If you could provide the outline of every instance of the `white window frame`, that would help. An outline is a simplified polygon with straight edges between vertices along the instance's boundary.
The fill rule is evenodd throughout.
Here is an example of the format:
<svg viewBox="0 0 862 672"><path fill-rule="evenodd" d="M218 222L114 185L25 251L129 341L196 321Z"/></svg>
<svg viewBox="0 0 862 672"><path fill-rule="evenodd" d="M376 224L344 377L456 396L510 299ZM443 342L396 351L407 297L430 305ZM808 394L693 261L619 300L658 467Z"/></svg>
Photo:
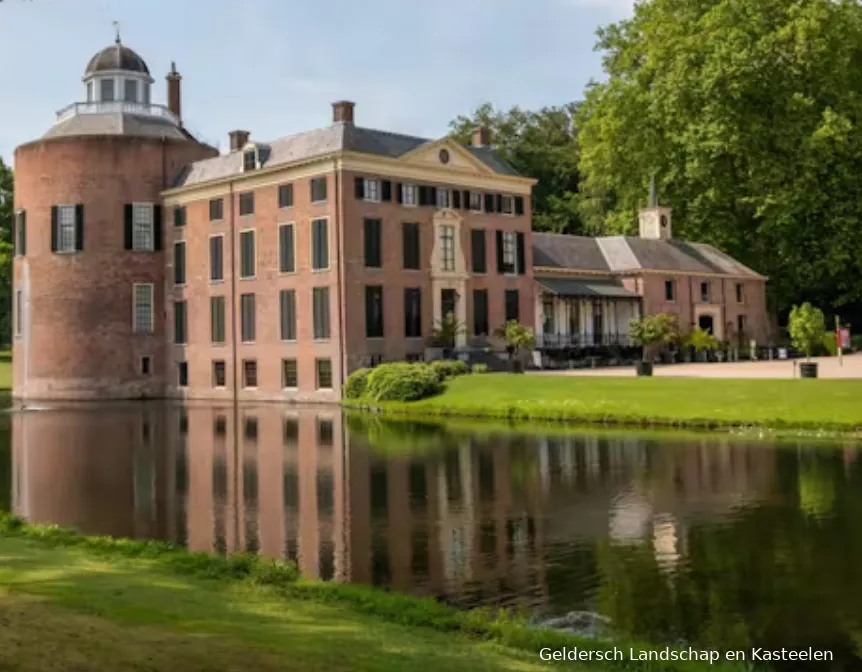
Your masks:
<svg viewBox="0 0 862 672"><path fill-rule="evenodd" d="M99 83L98 90L99 98L99 102L112 102L117 101L116 82L112 77L105 77L97 80ZM105 85L110 82L111 94L111 98L106 98L104 94L105 92Z"/></svg>
<svg viewBox="0 0 862 672"><path fill-rule="evenodd" d="M238 276L240 280L252 280L256 278L257 262L256 230L252 228L239 230L239 263ZM242 261L243 257L242 250L242 245L243 235L251 232L253 242L252 271L251 275L242 275Z"/></svg>
<svg viewBox="0 0 862 672"><path fill-rule="evenodd" d="M283 357L281 361L282 365L282 390L294 392L298 390L299 374L299 366L298 368L299 360L297 357ZM285 361L293 361L295 365L296 369L296 374L297 386L287 386L285 378Z"/></svg>
<svg viewBox="0 0 862 672"><path fill-rule="evenodd" d="M225 234L221 233L217 234L212 234L208 236L207 250L208 260L208 280L210 284L219 284L225 282L225 246L224 242ZM222 242L221 246L222 250L221 269L221 279L212 279L212 263L211 244L209 241L214 238L221 238ZM188 270L188 262L187 264L187 272Z"/></svg>
<svg viewBox="0 0 862 672"><path fill-rule="evenodd" d="M133 283L133 304L132 327L133 333L154 333L155 322L154 300L155 296L154 291L154 285L151 283ZM148 288L149 294L149 313L147 317L148 324L142 324L139 320L139 305L138 292L139 288Z"/></svg>
<svg viewBox="0 0 862 672"><path fill-rule="evenodd" d="M442 225L440 229L441 270L451 272L455 271L455 227L452 225Z"/></svg>
<svg viewBox="0 0 862 672"><path fill-rule="evenodd" d="M470 191L470 196L469 211L476 213L480 213L484 212L484 202L483 193L475 191Z"/></svg>
<svg viewBox="0 0 862 672"><path fill-rule="evenodd" d="M382 188L380 179L370 178L363 178L363 192L364 196L363 200L366 202L379 203L381 200L381 190Z"/></svg>
<svg viewBox="0 0 862 672"><path fill-rule="evenodd" d="M517 238L515 232L503 232L503 261L504 267L511 265L512 270L508 270L504 273L508 275L516 275L518 267L517 242Z"/></svg>
<svg viewBox="0 0 862 672"><path fill-rule="evenodd" d="M297 228L294 221L281 223L277 226L277 260L279 272L280 275L295 275L297 272L297 249L296 245L297 241ZM282 251L280 242L281 240L281 229L284 227L292 227L293 247L293 271L282 271Z"/></svg>
<svg viewBox="0 0 862 672"><path fill-rule="evenodd" d="M151 203L133 203L132 208L132 249L135 251L155 251L154 205ZM145 235L149 235L149 246L144 245L142 239Z"/></svg>
<svg viewBox="0 0 862 672"><path fill-rule="evenodd" d="M309 197L312 187L312 183L316 180L323 180L326 187L326 197L321 200L312 200L311 203L313 205L318 204L322 204L327 203L329 194L328 177L327 175L317 175L317 176L309 178Z"/></svg>
<svg viewBox="0 0 862 672"><path fill-rule="evenodd" d="M136 103L140 102L140 84L139 80L131 78L125 78L123 81L123 101ZM128 88L130 84L134 85L134 90L135 96L130 101L127 97Z"/></svg>
<svg viewBox="0 0 862 672"><path fill-rule="evenodd" d="M510 195L501 195L501 213L505 215L512 216L514 215L514 198Z"/></svg>
<svg viewBox="0 0 862 672"><path fill-rule="evenodd" d="M331 357L317 357L315 360L315 390L330 390L334 389L334 378L335 380L333 361ZM328 361L330 369L330 384L328 387L320 385L319 362Z"/></svg>
<svg viewBox="0 0 862 672"><path fill-rule="evenodd" d="M253 146L251 147L247 147L242 150L242 166L243 172L251 171L256 170L260 167L260 163L258 151L257 147ZM246 167L246 158L249 154L253 155L254 161L254 167Z"/></svg>
<svg viewBox="0 0 862 672"><path fill-rule="evenodd" d="M250 358L248 359L243 359L241 364L242 368L242 385L243 389L249 389L254 390L258 388L259 384L259 378L260 370L258 366L258 362L256 358ZM248 363L254 363L255 375L255 385L248 385L246 365Z"/></svg>
<svg viewBox="0 0 862 672"><path fill-rule="evenodd" d="M437 209L446 209L451 208L452 195L450 189L442 188L437 188L436 193L436 203Z"/></svg>
<svg viewBox="0 0 862 672"><path fill-rule="evenodd" d="M211 361L211 380L213 389L225 389L227 380L227 362L223 359L215 359ZM216 364L221 363L223 369L224 379L223 384L218 384L216 376Z"/></svg>
<svg viewBox="0 0 862 672"><path fill-rule="evenodd" d="M57 253L70 254L77 252L76 247L76 228L77 210L75 205L64 204L57 206Z"/></svg>
<svg viewBox="0 0 862 672"><path fill-rule="evenodd" d="M330 271L332 267L332 246L330 228L330 219L327 215L322 217L315 217L310 220L309 229L309 252L310 266L312 273L322 273ZM326 230L327 267L323 268L314 268L314 223L320 220L326 220Z"/></svg>
<svg viewBox="0 0 862 672"><path fill-rule="evenodd" d="M418 206L418 186L415 184L402 184L402 205L409 207L414 207Z"/></svg>

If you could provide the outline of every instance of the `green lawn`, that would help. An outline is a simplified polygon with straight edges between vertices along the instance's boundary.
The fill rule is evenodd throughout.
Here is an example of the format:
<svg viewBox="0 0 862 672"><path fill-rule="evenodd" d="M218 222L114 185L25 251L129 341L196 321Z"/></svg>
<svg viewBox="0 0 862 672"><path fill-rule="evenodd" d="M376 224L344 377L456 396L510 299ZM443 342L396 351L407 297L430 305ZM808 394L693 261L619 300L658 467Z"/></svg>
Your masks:
<svg viewBox="0 0 862 672"><path fill-rule="evenodd" d="M425 415L459 415L502 418L638 424L704 426L760 426L854 430L862 429L862 380L803 380L668 378L608 378L502 374L464 375L449 381L442 395L416 402L379 404L385 412Z"/></svg>
<svg viewBox="0 0 862 672"><path fill-rule="evenodd" d="M12 370L11 351L0 351L0 393L11 390L12 386Z"/></svg>

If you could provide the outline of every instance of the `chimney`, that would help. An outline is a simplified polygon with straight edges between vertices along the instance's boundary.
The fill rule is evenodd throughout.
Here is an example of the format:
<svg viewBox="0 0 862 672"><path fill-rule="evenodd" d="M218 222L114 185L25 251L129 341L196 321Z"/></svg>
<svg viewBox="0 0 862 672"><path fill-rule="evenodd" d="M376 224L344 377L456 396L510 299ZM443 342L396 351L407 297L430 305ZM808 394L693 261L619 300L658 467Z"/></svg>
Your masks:
<svg viewBox="0 0 862 672"><path fill-rule="evenodd" d="M348 101L339 101L332 104L333 110L333 123L337 123L354 124L354 113L355 103Z"/></svg>
<svg viewBox="0 0 862 672"><path fill-rule="evenodd" d="M168 109L180 120L180 126L182 126L181 107L181 76L177 71L174 61L171 64L171 70L166 77L167 83L167 91Z"/></svg>
<svg viewBox="0 0 862 672"><path fill-rule="evenodd" d="M247 143L250 136L250 132L242 130L234 130L229 133L229 139L230 151L240 151Z"/></svg>
<svg viewBox="0 0 862 672"><path fill-rule="evenodd" d="M489 147L491 144L491 137L490 130L486 127L482 126L474 129L472 133L472 147Z"/></svg>

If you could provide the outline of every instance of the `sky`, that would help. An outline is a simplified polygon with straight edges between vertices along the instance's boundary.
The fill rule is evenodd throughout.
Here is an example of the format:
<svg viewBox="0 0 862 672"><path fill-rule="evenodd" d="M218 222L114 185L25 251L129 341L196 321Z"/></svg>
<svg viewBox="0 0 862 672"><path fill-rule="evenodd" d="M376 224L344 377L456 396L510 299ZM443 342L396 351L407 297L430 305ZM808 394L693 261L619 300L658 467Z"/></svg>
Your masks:
<svg viewBox="0 0 862 672"><path fill-rule="evenodd" d="M503 109L516 105L531 109L579 100L590 79L602 79L601 56L593 50L596 28L631 15L633 0L330 0L324 3L305 0L0 0L0 43L3 57L0 72L0 157L11 164L15 146L39 138L53 124L57 109L86 98L81 78L91 56L114 41L114 21L119 22L123 42L144 57L154 78L152 102L166 103L165 76L174 60L183 78L182 103L185 126L202 140L225 148L230 129L250 130L252 138L263 141L330 124L332 101L347 99L356 102L356 125L433 138L446 134L450 121L488 101Z"/></svg>

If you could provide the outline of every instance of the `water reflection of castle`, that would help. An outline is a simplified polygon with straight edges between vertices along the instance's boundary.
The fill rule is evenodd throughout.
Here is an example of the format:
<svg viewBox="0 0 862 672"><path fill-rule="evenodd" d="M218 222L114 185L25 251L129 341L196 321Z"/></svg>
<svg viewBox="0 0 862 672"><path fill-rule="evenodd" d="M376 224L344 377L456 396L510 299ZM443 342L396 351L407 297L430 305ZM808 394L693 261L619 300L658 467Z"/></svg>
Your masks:
<svg viewBox="0 0 862 672"><path fill-rule="evenodd" d="M652 544L660 559L672 564L685 550L686 527L702 517L720 515L770 491L774 470L774 452L729 443L652 445L641 440L574 436L540 439L512 436L478 437L454 433L438 437L439 448L412 455L372 449L370 435L347 429L337 409L286 411L280 407L233 408L140 406L18 414L13 419L13 507L31 520L74 526L92 533L177 540L198 551L251 551L296 560L306 576L379 584L465 603L517 601L537 605L548 601L547 567L553 546L592 546L598 538Z"/></svg>

